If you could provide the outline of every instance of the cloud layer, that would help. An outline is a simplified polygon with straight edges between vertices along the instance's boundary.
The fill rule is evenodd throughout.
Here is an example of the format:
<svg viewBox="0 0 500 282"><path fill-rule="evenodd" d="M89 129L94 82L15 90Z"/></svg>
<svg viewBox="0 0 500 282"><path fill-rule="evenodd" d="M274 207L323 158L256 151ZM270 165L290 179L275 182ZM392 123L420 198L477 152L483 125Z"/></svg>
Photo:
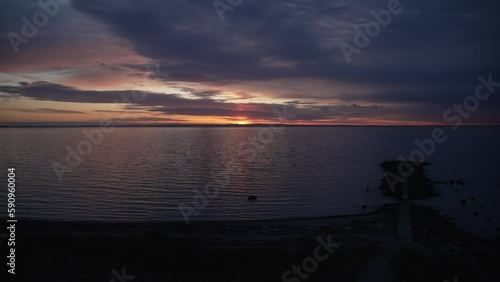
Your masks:
<svg viewBox="0 0 500 282"><path fill-rule="evenodd" d="M401 1L402 13L392 16L388 25L358 54L353 54L351 63L347 62L339 46L343 42L353 45L357 29L364 29L366 23L373 20L372 12L387 9L388 0L357 1L353 0L328 1L324 0L282 0L278 1L244 0L230 11L226 11L222 22L211 1L191 0L186 1L75 0L33 40L17 58L9 54L11 47L4 41L1 46L0 55L5 64L1 69L8 78L3 79L2 93L20 98L71 103L75 112L81 112L76 103L112 103L131 92L124 87L129 80L143 76L147 60L157 62L168 76L147 76L147 85L139 89L148 95L147 100L130 102L147 112L176 120L178 116L191 117L243 117L264 121L273 119L272 109L286 105L299 112L303 121L323 123L367 123L371 121L396 123L441 122L443 111L473 94L478 76L491 74L500 81L499 55L500 4L496 1ZM19 16L36 11L37 7L28 1L6 3L3 33L19 29ZM476 123L500 123L500 99L494 96L480 106L482 111L469 120ZM76 50L61 52L59 56L35 56L55 50L66 50L77 43L82 43ZM42 113L48 109L41 107L32 111ZM32 65L28 64L29 58L37 58ZM49 34L57 34L57 41Z"/></svg>

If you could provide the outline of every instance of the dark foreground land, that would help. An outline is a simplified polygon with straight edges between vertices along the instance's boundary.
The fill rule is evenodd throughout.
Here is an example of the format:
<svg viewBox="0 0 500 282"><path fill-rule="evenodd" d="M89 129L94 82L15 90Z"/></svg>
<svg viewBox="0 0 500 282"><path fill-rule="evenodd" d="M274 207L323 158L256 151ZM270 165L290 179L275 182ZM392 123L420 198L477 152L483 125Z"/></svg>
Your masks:
<svg viewBox="0 0 500 282"><path fill-rule="evenodd" d="M383 281L419 282L424 281L456 281L500 281L500 240L483 240L458 230L448 221L429 208L412 205L412 214L414 243L399 242L397 236L398 205L390 204L371 214L320 218L275 220L243 222L194 222L187 226L183 223L73 223L30 221L19 222L17 229L16 278L1 281L160 281ZM327 243L329 234L334 245L329 251L317 240L318 236ZM301 266L300 273L294 274L293 265ZM287 270L291 271L283 277Z"/></svg>

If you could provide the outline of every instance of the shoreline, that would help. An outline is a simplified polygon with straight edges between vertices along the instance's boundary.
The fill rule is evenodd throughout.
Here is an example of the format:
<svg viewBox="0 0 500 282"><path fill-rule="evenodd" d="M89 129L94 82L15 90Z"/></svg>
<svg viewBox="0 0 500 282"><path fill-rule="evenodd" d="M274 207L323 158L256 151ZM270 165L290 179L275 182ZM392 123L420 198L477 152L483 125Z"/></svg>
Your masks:
<svg viewBox="0 0 500 282"><path fill-rule="evenodd" d="M143 221L135 220L115 220L111 221L99 220L69 220L47 219L38 219L28 218L22 219L22 222L33 227L49 226L52 228L61 228L57 231L65 231L66 227L61 226L66 225L72 228L85 228L91 226L97 227L101 226L106 228L113 227L124 228L149 226L153 228L164 227L180 227L184 226L187 228L194 226L198 227L206 225L256 225L266 223L281 223L291 221L316 221L342 219L354 218L372 215L380 212L387 205L392 205L398 203L377 204L381 206L371 211L352 214L345 214L325 216L301 217L290 217L266 219L244 219L238 220L234 219L222 220L208 220L203 219L199 220L191 220L189 224L187 224L182 220L147 220ZM33 235L40 235L39 231L25 230ZM8 220L6 218L0 220Z"/></svg>
<svg viewBox="0 0 500 282"><path fill-rule="evenodd" d="M383 225L386 230L397 229L397 219L394 215L398 207L389 205L368 213L352 215L343 215L322 217L231 221L194 221L187 225L184 221L114 222L103 222L91 221L83 222L69 221L23 220L18 229L19 236L34 237L102 237L109 238L142 237L148 238L152 237L183 240L203 237L215 242L228 240L249 243L253 243L261 241L288 238L295 238L316 236L332 228L336 230L350 229L354 227L369 230L371 221L380 221L379 225ZM289 232L291 236L282 235Z"/></svg>

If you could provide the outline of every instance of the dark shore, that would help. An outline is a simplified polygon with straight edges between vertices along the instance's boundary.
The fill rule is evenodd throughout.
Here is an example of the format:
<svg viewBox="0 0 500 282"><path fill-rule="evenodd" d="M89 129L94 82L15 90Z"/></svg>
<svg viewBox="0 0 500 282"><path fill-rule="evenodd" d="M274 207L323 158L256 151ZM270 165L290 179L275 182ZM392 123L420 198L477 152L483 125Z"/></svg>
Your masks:
<svg viewBox="0 0 500 282"><path fill-rule="evenodd" d="M318 263L317 269L308 275L307 281L435 281L440 282L458 277L458 281L498 281L500 274L498 267L500 260L500 241L481 239L461 231L430 208L412 205L414 243L399 243L397 237L398 204L389 204L370 214L302 219L269 220L237 222L194 222L190 224L165 222L134 223L60 222L20 220L17 228L16 281L120 281L111 273L114 268L120 275L123 269L132 281L282 281L282 275L294 265L301 265L306 257L311 257L318 244L318 235L326 241L327 235L331 235L331 241L340 244L326 260Z"/></svg>

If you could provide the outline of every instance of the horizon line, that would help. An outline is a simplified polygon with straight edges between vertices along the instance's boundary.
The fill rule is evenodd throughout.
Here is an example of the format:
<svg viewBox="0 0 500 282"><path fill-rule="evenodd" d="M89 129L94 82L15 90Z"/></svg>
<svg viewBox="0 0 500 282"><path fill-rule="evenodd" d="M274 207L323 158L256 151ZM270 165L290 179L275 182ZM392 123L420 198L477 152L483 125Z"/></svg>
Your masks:
<svg viewBox="0 0 500 282"><path fill-rule="evenodd" d="M348 124L308 124L264 123L258 123L254 124L244 124L246 125L238 124L112 124L113 127L264 127L273 126L296 127L452 127L456 125L440 124L430 125L428 124L420 125L412 124L408 125L400 124L385 125L367 124L362 125ZM88 124L44 125L39 125L33 124L31 125L0 125L0 128L74 128L95 127L99 127L102 125L96 124ZM464 124L459 127L499 127L500 124Z"/></svg>

